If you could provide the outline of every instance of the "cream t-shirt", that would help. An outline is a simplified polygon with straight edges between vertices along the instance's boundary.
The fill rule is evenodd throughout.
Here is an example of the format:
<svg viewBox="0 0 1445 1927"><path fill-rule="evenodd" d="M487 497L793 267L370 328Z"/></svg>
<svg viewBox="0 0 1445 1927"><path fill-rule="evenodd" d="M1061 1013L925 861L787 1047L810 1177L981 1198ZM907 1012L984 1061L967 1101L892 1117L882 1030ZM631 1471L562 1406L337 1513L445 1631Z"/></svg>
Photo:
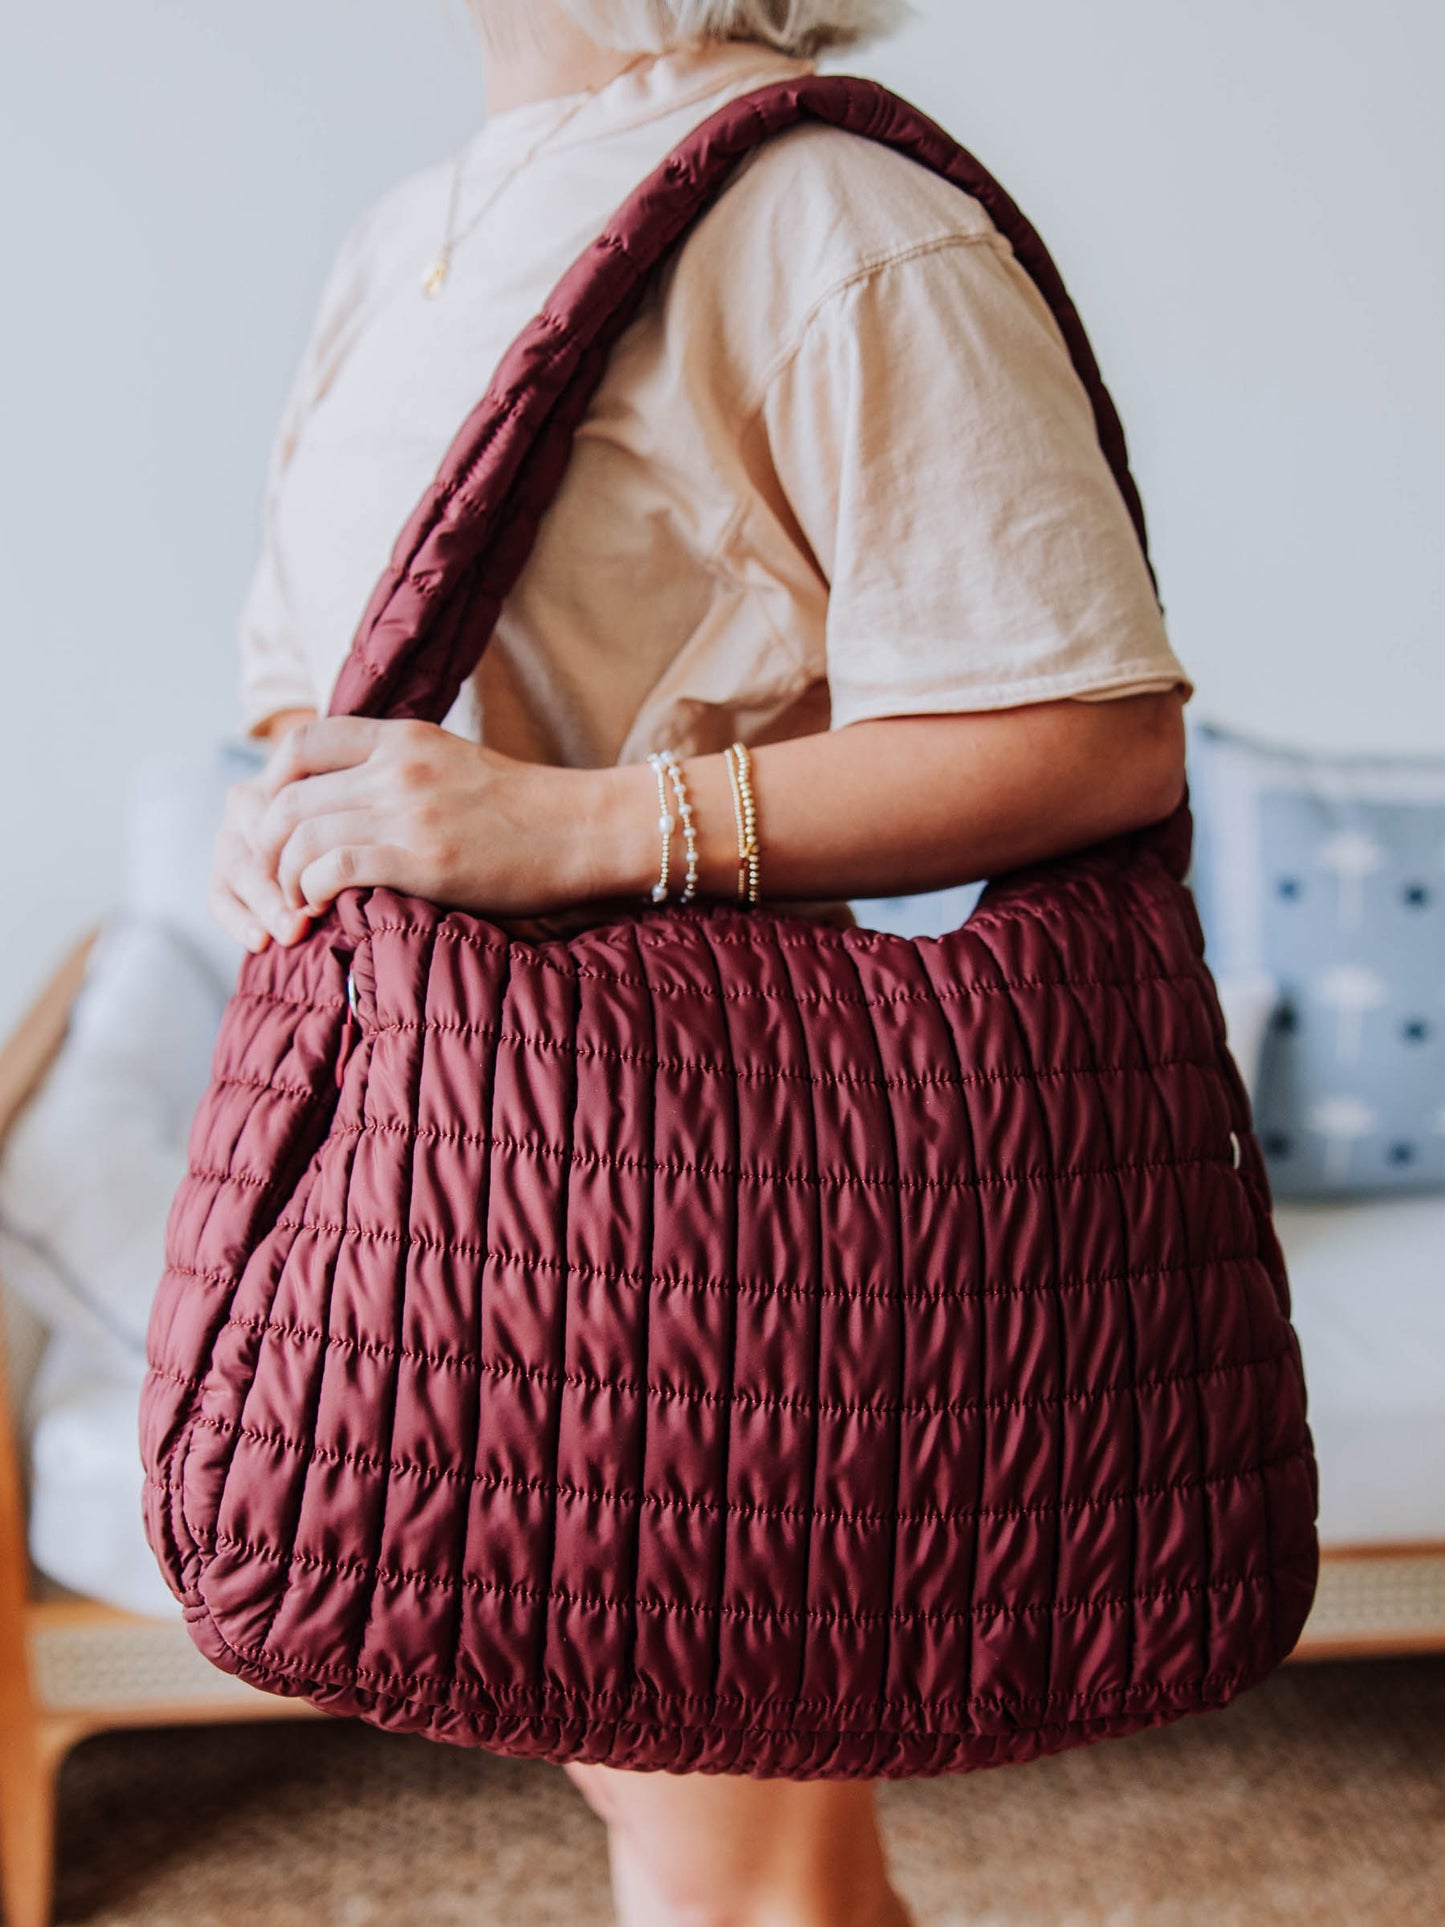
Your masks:
<svg viewBox="0 0 1445 1927"><path fill-rule="evenodd" d="M1049 311L979 202L906 157L837 129L804 125L756 151L686 241L615 350L540 538L449 725L522 759L586 767L633 761L666 744L688 754L797 736L875 716L997 708L1064 697L1104 698L1192 684L1171 648L1126 509L1098 444L1090 406ZM749 42L676 51L624 74L558 127L578 97L530 104L492 118L463 150L457 228L464 232L441 298L428 300L421 280L443 237L451 163L406 180L359 221L337 258L275 444L266 496L263 550L241 623L244 719L251 728L288 706L323 706L395 538L507 346L614 209L691 129L733 96L813 67ZM557 130L469 227L509 170L552 128Z"/></svg>

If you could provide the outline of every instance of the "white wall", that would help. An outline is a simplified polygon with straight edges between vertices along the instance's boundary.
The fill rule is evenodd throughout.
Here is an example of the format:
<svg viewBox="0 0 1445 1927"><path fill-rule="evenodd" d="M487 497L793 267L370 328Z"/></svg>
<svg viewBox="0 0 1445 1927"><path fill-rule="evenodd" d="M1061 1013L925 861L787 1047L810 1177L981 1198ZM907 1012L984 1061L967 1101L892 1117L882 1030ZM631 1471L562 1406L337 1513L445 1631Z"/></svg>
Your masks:
<svg viewBox="0 0 1445 1927"><path fill-rule="evenodd" d="M1438 77L1445 59L1445 18L1431 0L1268 0L1039 0L1006 6L922 0L916 26L863 64L943 120L998 171L1046 234L1079 301L1131 432L1175 644L1198 680L1200 710L1266 732L1327 744L1445 748L1445 683L1437 638L1445 515ZM116 798L138 753L229 726L234 615L253 559L259 480L276 412L330 253L355 212L396 176L453 148L481 114L480 70L455 0L66 0L65 6L7 6L0 32L0 166L6 191L0 452L0 822L0 1025L8 1022L62 945L107 903L117 855Z"/></svg>

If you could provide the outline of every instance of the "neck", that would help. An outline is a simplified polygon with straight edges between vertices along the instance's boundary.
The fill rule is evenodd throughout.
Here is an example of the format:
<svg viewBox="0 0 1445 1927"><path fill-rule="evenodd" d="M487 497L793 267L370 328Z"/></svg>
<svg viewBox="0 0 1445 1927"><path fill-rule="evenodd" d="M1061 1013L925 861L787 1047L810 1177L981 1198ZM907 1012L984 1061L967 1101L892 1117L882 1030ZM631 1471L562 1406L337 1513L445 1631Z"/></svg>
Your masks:
<svg viewBox="0 0 1445 1927"><path fill-rule="evenodd" d="M528 13L536 18L488 45L483 76L488 114L499 114L518 106L602 87L639 59L638 54L599 44L550 0L529 0Z"/></svg>

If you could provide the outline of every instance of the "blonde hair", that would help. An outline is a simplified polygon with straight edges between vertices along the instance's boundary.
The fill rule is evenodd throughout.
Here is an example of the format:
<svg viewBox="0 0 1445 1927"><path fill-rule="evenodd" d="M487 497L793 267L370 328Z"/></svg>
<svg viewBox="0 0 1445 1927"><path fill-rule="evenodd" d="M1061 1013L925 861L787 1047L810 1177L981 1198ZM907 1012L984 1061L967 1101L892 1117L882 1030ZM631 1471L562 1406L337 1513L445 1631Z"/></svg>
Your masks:
<svg viewBox="0 0 1445 1927"><path fill-rule="evenodd" d="M759 42L793 57L809 58L860 44L895 30L912 12L907 0L556 0L556 4L598 43L629 51L660 51L697 42L747 40ZM511 45L529 36L529 16L537 11L524 0L471 0L485 37L494 44Z"/></svg>

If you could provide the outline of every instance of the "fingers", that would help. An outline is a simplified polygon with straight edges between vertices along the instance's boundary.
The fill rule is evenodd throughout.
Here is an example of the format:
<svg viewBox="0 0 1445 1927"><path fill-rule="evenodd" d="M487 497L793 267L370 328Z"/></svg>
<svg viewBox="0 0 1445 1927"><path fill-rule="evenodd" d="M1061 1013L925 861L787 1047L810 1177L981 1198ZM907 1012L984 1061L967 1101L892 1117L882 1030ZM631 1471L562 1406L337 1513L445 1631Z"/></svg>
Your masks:
<svg viewBox="0 0 1445 1927"><path fill-rule="evenodd" d="M306 894L302 874L329 851L348 846L414 845L417 837L404 833L444 774L445 760L455 741L431 725L407 721L328 718L292 731L260 779L262 815L250 837L261 864L275 875L284 902L293 910L322 901ZM380 880L396 887L408 887L392 865Z"/></svg>
<svg viewBox="0 0 1445 1927"><path fill-rule="evenodd" d="M251 952L260 951L271 938L283 943L295 942L306 928L307 918L286 902L276 882L272 865L259 858L255 846L262 805L253 781L234 785L227 795L224 819L216 841L209 906L220 927Z"/></svg>
<svg viewBox="0 0 1445 1927"><path fill-rule="evenodd" d="M391 887L405 893L426 894L418 860L409 852L391 844L340 843L311 861L300 873L299 886L313 914L319 914L343 891L355 888Z"/></svg>
<svg viewBox="0 0 1445 1927"><path fill-rule="evenodd" d="M273 876L248 846L243 845L233 851L231 858L217 876L220 889L234 897L251 919L279 942L286 944L294 942L304 933L308 920L303 910L287 900Z"/></svg>
<svg viewBox="0 0 1445 1927"><path fill-rule="evenodd" d="M372 756L387 725L376 720L350 717L325 718L297 726L284 736L256 782L259 795L267 802L286 787L306 777L354 768Z"/></svg>
<svg viewBox="0 0 1445 1927"><path fill-rule="evenodd" d="M407 721L324 718L296 726L282 739L261 775L232 791L218 848L212 909L221 925L253 950L269 936L283 945L299 941L311 922L343 889L384 886L435 896L450 845L433 820L442 812L435 793L455 764L458 741L431 725Z"/></svg>
<svg viewBox="0 0 1445 1927"><path fill-rule="evenodd" d="M307 822L362 808L373 799L374 783L370 783L366 772L350 769L291 781L263 805L250 840L260 862L267 871L278 878L282 892L293 908L299 906L299 898L288 887L288 877L281 875L281 858L285 848ZM295 869L289 873L289 882L294 883Z"/></svg>
<svg viewBox="0 0 1445 1927"><path fill-rule="evenodd" d="M218 879L212 882L208 897L208 906L211 916L224 932L243 948L253 953L262 951L270 940L269 934L249 909L226 884Z"/></svg>
<svg viewBox="0 0 1445 1927"><path fill-rule="evenodd" d="M311 925L310 912L290 910L274 915L269 924L263 923L257 913L239 895L218 881L212 887L208 897L208 909L213 919L228 936L252 953L260 953L273 939L284 947L298 942Z"/></svg>
<svg viewBox="0 0 1445 1927"><path fill-rule="evenodd" d="M378 840L379 825L376 812L371 810L345 810L326 815L307 817L300 822L284 843L276 863L276 881L279 894L289 909L304 906L318 907L323 900L312 896L307 887L308 875L322 859L343 848L369 845Z"/></svg>

